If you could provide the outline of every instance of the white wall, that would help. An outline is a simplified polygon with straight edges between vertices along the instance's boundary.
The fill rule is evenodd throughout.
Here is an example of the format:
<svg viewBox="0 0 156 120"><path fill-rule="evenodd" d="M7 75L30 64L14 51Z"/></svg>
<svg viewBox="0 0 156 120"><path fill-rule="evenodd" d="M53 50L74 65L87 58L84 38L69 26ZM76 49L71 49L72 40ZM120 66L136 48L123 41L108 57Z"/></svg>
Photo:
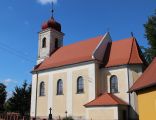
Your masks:
<svg viewBox="0 0 156 120"><path fill-rule="evenodd" d="M35 111L36 97L36 86L37 82L36 84L37 75L35 73L32 77L32 84L31 97L31 110L30 115L33 117L35 117Z"/></svg>
<svg viewBox="0 0 156 120"><path fill-rule="evenodd" d="M67 107L68 115L72 115L72 71L79 70L86 68L89 70L89 79L88 84L89 82L89 87L88 91L89 95L88 102L94 99L95 99L95 63L93 62L85 62L87 63L83 63L72 65L71 65L64 67L57 68L49 70L39 72L39 76L41 76L48 75L49 77L48 84L49 82L48 89L48 101L47 116L48 116L50 107L53 108L53 97L52 99L53 93L53 87L52 89L53 83L52 85L53 78L53 74L57 73L66 72L67 74L67 95L66 99L67 99L66 105ZM35 107L36 91L36 74L33 74L32 85L32 90L31 107L31 116L34 116L35 114Z"/></svg>
<svg viewBox="0 0 156 120"><path fill-rule="evenodd" d="M127 70L127 66L117 66L119 67L104 68L102 70L102 78L101 77L101 81L106 81L101 83L107 84L108 85L104 85L102 86L107 86L107 88L105 92L109 92L110 94L110 78L112 75L116 75L118 79L118 93L115 93L116 97L117 96L126 102L129 103L129 93L127 93L129 89L128 84L128 77ZM104 74L108 74L104 76L103 77Z"/></svg>

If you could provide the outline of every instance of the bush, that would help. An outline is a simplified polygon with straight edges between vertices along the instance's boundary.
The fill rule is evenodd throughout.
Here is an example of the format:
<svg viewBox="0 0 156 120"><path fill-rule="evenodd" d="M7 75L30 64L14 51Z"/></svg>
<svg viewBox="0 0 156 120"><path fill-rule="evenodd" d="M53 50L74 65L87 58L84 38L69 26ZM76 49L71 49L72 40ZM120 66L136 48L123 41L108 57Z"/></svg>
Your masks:
<svg viewBox="0 0 156 120"><path fill-rule="evenodd" d="M69 117L65 118L67 117L63 118L63 120L74 120L70 115Z"/></svg>

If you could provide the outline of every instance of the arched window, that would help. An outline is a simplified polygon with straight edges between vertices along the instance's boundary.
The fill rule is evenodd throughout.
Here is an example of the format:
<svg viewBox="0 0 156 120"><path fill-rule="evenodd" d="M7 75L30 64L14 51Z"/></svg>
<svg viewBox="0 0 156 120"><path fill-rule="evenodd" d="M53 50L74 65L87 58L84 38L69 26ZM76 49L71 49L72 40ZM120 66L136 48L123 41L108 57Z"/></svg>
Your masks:
<svg viewBox="0 0 156 120"><path fill-rule="evenodd" d="M46 39L45 36L42 40L42 48L46 48Z"/></svg>
<svg viewBox="0 0 156 120"><path fill-rule="evenodd" d="M83 93L84 91L84 81L82 76L80 76L79 78L78 76L77 83L77 93Z"/></svg>
<svg viewBox="0 0 156 120"><path fill-rule="evenodd" d="M63 93L63 82L60 78L57 83L57 95L62 95Z"/></svg>
<svg viewBox="0 0 156 120"><path fill-rule="evenodd" d="M113 75L112 77L111 75L110 82L110 92L113 93L117 93L118 91L118 81L117 76Z"/></svg>
<svg viewBox="0 0 156 120"><path fill-rule="evenodd" d="M45 94L45 84L46 83L42 82L40 84L40 96L44 96Z"/></svg>

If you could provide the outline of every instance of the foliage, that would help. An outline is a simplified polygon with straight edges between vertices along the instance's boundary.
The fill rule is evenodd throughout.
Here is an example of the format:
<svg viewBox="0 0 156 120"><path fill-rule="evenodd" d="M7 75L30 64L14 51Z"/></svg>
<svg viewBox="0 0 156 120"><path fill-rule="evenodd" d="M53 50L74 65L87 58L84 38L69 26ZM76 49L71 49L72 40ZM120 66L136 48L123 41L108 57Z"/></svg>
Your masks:
<svg viewBox="0 0 156 120"><path fill-rule="evenodd" d="M150 47L146 48L144 46L140 46L143 54L142 54L144 57L147 63L150 64L153 59L154 58L153 53L154 52Z"/></svg>
<svg viewBox="0 0 156 120"><path fill-rule="evenodd" d="M21 116L24 116L29 114L30 113L30 109L31 93L31 85L28 85L26 81L25 80L22 86L23 87L15 87L15 91L14 89L13 94L11 98L9 98L6 104L6 109L7 107L8 111L20 113Z"/></svg>
<svg viewBox="0 0 156 120"><path fill-rule="evenodd" d="M65 118L67 117L63 118L63 120L74 120L70 115L69 117Z"/></svg>
<svg viewBox="0 0 156 120"><path fill-rule="evenodd" d="M145 59L146 57L147 62L148 62L150 63L155 56L156 58L156 11L155 14L149 17L147 22L144 24L145 32L145 37L147 38L149 46L149 48L143 48Z"/></svg>
<svg viewBox="0 0 156 120"><path fill-rule="evenodd" d="M11 112L10 105L8 101L10 100L7 100L4 105L5 112Z"/></svg>
<svg viewBox="0 0 156 120"><path fill-rule="evenodd" d="M6 86L4 84L0 83L0 112L3 112L4 110L4 105L6 98L7 94L6 90Z"/></svg>

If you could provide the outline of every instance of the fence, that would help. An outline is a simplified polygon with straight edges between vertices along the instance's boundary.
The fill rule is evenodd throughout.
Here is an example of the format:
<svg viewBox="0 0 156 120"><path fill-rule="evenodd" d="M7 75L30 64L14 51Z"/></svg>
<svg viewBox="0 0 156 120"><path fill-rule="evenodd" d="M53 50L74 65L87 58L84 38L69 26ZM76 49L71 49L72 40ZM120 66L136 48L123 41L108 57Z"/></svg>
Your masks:
<svg viewBox="0 0 156 120"><path fill-rule="evenodd" d="M19 113L14 113L11 112L7 113L0 113L0 120L29 120L29 118L30 117L26 116L21 117Z"/></svg>

